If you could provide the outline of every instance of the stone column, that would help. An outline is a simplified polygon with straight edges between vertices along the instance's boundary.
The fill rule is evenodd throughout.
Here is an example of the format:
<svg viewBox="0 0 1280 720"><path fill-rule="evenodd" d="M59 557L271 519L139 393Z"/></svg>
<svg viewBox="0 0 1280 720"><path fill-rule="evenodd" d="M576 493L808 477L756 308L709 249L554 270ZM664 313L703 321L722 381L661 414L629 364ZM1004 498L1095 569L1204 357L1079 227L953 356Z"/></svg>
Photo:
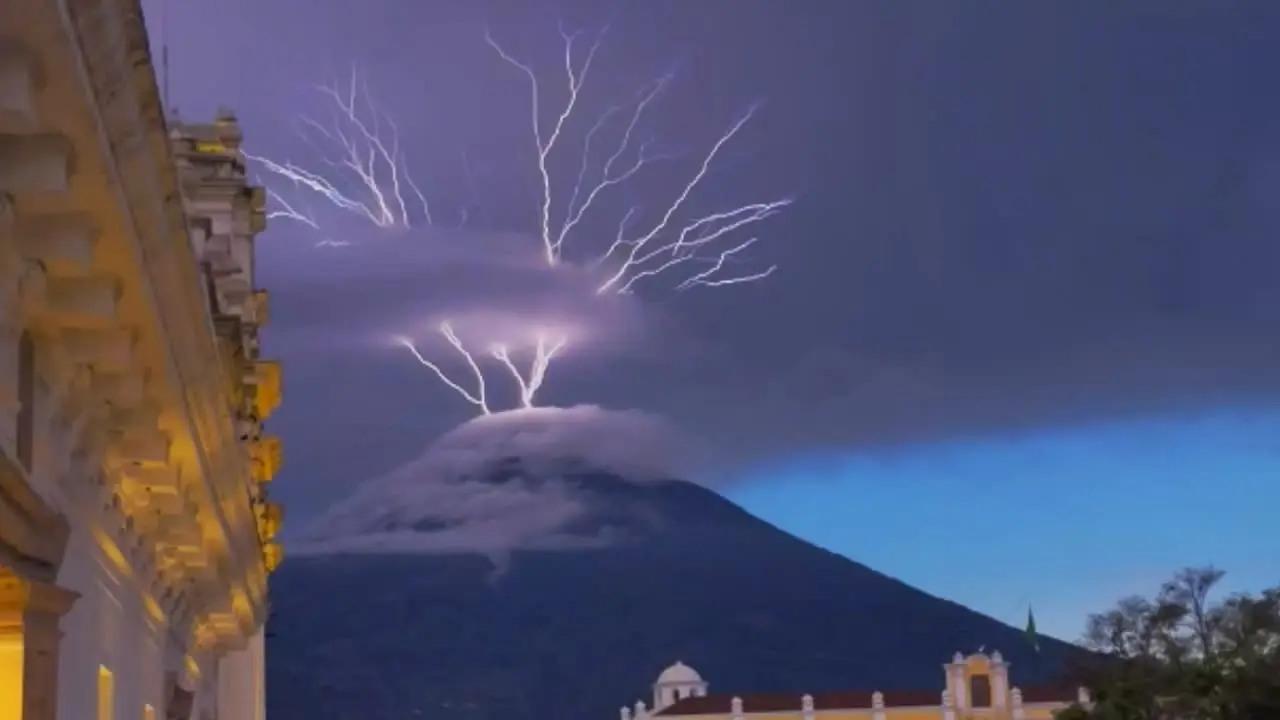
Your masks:
<svg viewBox="0 0 1280 720"><path fill-rule="evenodd" d="M19 577L0 568L0 641L7 645L6 652L14 653L8 671L21 676L19 693L5 695L0 701L0 716L12 713L22 720L57 720L58 654L62 634L59 628L60 618L69 611L78 594L51 584ZM6 683L19 678L0 678L0 682Z"/></svg>
<svg viewBox="0 0 1280 720"><path fill-rule="evenodd" d="M1006 706L1006 700L1009 692L1008 671L1009 664L1005 662L1000 652L995 650L990 657L990 678L992 683L993 707L998 711L1004 710Z"/></svg>

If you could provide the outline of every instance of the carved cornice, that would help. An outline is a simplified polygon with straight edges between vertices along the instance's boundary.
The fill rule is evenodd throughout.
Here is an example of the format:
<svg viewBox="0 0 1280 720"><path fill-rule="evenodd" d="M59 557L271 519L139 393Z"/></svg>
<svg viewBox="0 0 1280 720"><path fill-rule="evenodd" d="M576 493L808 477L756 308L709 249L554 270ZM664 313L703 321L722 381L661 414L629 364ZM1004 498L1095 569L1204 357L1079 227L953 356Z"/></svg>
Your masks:
<svg viewBox="0 0 1280 720"><path fill-rule="evenodd" d="M218 499L228 488L218 489L218 483L240 484L249 477L247 461L236 434L234 419L219 381L225 375L212 367L221 362L212 325L203 296L204 286L189 238L177 173L170 155L169 139L152 65L140 5L137 0L64 0L68 33L74 38L89 95L96 109L107 152L129 212L140 267L144 268L152 307L167 342L171 379L180 389L190 432L195 437L203 487L201 503L226 539L233 578L247 587L259 624L265 617L265 570L252 517L241 527L225 514Z"/></svg>
<svg viewBox="0 0 1280 720"><path fill-rule="evenodd" d="M25 472L16 461L0 449L0 564L11 567L28 577L46 582L54 582L65 551L69 534L69 525L63 516L50 508L30 486Z"/></svg>

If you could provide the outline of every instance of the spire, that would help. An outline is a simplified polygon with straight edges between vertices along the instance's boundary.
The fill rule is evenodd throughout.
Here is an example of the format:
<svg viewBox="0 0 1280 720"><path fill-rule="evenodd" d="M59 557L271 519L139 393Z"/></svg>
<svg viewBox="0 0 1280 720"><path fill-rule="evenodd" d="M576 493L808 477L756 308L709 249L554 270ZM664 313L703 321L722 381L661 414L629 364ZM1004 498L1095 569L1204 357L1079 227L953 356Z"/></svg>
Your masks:
<svg viewBox="0 0 1280 720"><path fill-rule="evenodd" d="M1040 653L1040 647L1035 620L1032 608L1029 605L1028 610L1027 624L1024 632L1029 643L1036 653Z"/></svg>

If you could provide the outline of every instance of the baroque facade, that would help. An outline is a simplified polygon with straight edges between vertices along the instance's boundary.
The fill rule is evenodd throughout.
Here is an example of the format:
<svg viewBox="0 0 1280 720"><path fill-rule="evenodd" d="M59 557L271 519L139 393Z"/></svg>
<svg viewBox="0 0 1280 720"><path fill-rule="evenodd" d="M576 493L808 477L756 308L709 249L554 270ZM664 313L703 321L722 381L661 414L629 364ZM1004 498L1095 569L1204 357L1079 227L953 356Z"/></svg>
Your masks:
<svg viewBox="0 0 1280 720"><path fill-rule="evenodd" d="M254 285L254 236L265 227L263 191L247 186L238 127L229 115L205 126L168 126L160 102L139 0L11 0L0 3L0 720L107 720L126 719L261 720L264 716L264 643L268 574L279 561L279 508L266 501L265 486L282 461L279 441L262 432L262 423L280 403L280 367L258 356L258 329L267 323L267 294Z"/></svg>
<svg viewBox="0 0 1280 720"><path fill-rule="evenodd" d="M848 691L806 694L787 693L711 694L708 683L693 668L678 662L664 670L653 685L652 706L642 701L621 710L621 720L645 720L687 718L691 720L748 720L767 716L769 720L1045 720L1076 702L1087 706L1091 698L1083 688L1019 687L1011 683L1008 664L997 651L990 654L978 653L965 656L957 652L950 663L944 664L938 690Z"/></svg>

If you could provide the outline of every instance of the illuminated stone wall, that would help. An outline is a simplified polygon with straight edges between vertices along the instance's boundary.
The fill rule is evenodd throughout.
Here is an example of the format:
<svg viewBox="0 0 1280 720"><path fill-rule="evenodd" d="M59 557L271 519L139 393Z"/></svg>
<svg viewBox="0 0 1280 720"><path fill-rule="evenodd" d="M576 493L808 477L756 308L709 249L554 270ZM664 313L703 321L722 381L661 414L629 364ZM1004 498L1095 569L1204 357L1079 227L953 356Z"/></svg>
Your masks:
<svg viewBox="0 0 1280 720"><path fill-rule="evenodd" d="M267 294L253 285L253 237L264 225L261 194L238 177L206 177L184 165L190 148L165 125L138 0L14 0L0 4L0 689L0 720L179 717L259 720L262 716L262 628L266 615L267 575L281 554L274 542L281 510L267 502L265 486L281 463L280 442L262 434L261 424L280 402L280 367L259 358L257 332L267 321ZM219 172L237 167L233 149Z"/></svg>

